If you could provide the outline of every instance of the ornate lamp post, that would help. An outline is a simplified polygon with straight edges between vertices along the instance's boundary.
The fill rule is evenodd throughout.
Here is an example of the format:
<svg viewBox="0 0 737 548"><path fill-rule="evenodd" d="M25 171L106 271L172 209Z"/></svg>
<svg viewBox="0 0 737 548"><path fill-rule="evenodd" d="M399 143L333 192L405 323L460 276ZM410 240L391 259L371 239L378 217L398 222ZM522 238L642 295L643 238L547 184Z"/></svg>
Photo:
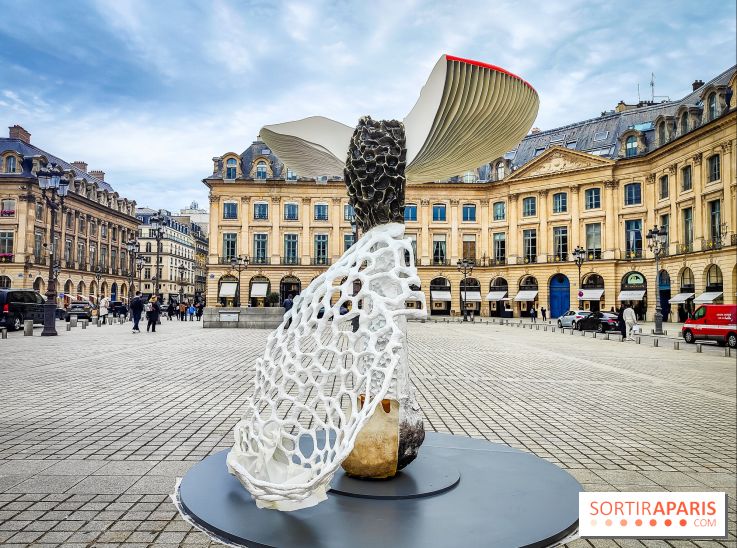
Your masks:
<svg viewBox="0 0 737 548"><path fill-rule="evenodd" d="M141 277L142 271L144 267L144 261L143 257L139 255L140 256L137 256L135 261L136 263L136 267L138 274L137 280L138 282L138 289L140 292L141 288L142 281Z"/></svg>
<svg viewBox="0 0 737 548"><path fill-rule="evenodd" d="M660 299L659 276L659 257L664 252L667 239L667 232L664 228L660 228L656 225L648 231L646 238L648 242L648 247L655 257L655 267L656 272L655 277L655 329L652 334L662 335L662 321L663 319Z"/></svg>
<svg viewBox="0 0 737 548"><path fill-rule="evenodd" d="M162 226L164 219L160 212L159 213L151 217L150 222L151 228L154 232L154 236L156 241L156 259L155 270L156 274L152 280L155 280L154 294L158 300L159 292L159 284L160 280L159 273L160 264L161 241L163 237L163 230Z"/></svg>
<svg viewBox="0 0 737 548"><path fill-rule="evenodd" d="M458 271L462 273L463 277L463 288L461 291L461 301L463 316L463 322L468 321L468 316L466 308L465 293L468 289L467 284L467 278L472 272L474 266L474 262L464 258L465 259L458 260L457 265Z"/></svg>
<svg viewBox="0 0 737 548"><path fill-rule="evenodd" d="M129 265L130 269L129 274L129 297L130 295L130 288L133 284L135 269L137 263L138 255L140 248L140 243L133 239L126 242L126 247L129 253Z"/></svg>
<svg viewBox="0 0 737 548"><path fill-rule="evenodd" d="M578 269L578 285L579 291L581 288L581 271L582 265L586 257L586 251L582 246L577 246L572 253L573 257Z"/></svg>
<svg viewBox="0 0 737 548"><path fill-rule="evenodd" d="M54 243L54 229L56 221L56 209L63 213L64 198L67 194L70 182L68 178L64 176L63 168L51 162L50 167L39 170L36 175L42 192L42 197L51 212L49 231L49 239L50 249L48 279L46 295L47 299L44 308L44 327L41 336L57 336L55 327L57 303L56 278L58 274L58 268L56 264L56 251ZM54 199L59 196L59 205Z"/></svg>
<svg viewBox="0 0 737 548"><path fill-rule="evenodd" d="M238 283L236 295L236 306L239 307L241 306L240 302L241 282L241 272L247 268L250 261L247 256L236 256L231 258L230 263L232 269L236 269L238 273Z"/></svg>
<svg viewBox="0 0 737 548"><path fill-rule="evenodd" d="M180 264L178 268L179 278L180 291L179 294L179 304L183 303L184 281L185 268L183 264Z"/></svg>
<svg viewBox="0 0 737 548"><path fill-rule="evenodd" d="M94 276L95 276L97 282L96 286L97 298L97 306L99 312L100 304L100 281L102 277L102 271L99 265L98 265L95 270Z"/></svg>

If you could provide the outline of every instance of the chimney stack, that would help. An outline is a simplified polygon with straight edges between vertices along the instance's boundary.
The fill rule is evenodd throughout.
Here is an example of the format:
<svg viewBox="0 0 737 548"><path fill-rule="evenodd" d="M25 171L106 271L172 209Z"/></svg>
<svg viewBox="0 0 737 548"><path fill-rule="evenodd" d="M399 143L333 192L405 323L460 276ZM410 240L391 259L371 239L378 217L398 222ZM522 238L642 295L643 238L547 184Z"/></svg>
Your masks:
<svg viewBox="0 0 737 548"><path fill-rule="evenodd" d="M531 134L537 134L541 132L541 130L537 127L533 127L531 130Z"/></svg>
<svg viewBox="0 0 737 548"><path fill-rule="evenodd" d="M17 139L27 144L31 144L30 143L31 134L22 127L17 124L9 127L9 138L13 139Z"/></svg>
<svg viewBox="0 0 737 548"><path fill-rule="evenodd" d="M93 170L88 172L90 175L104 182L105 180L105 172L100 170Z"/></svg>
<svg viewBox="0 0 737 548"><path fill-rule="evenodd" d="M73 167L81 171L86 172L87 172L88 166L87 162L81 161L74 161L70 163Z"/></svg>
<svg viewBox="0 0 737 548"><path fill-rule="evenodd" d="M704 85L704 81L699 79L697 80L695 80L692 84L692 91L695 91Z"/></svg>

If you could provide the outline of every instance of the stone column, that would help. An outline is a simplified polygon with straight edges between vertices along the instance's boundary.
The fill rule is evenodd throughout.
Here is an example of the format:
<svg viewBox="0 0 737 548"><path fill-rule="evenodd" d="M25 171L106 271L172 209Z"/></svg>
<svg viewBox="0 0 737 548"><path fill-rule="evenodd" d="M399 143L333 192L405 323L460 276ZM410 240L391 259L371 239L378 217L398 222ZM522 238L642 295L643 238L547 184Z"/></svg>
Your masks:
<svg viewBox="0 0 737 548"><path fill-rule="evenodd" d="M209 238L208 263L213 265L218 263L218 258L222 250L222 243L219 238L220 203L217 197L210 192L209 197L210 209Z"/></svg>
<svg viewBox="0 0 737 548"><path fill-rule="evenodd" d="M430 218L429 209L430 201L427 199L420 199L420 212L421 234L421 240L418 244L418 253L420 256L420 265L426 266L431 264L431 245L429 229Z"/></svg>
<svg viewBox="0 0 737 548"><path fill-rule="evenodd" d="M250 197L241 197L241 220L240 241L237 250L237 254L246 256L250 254Z"/></svg>
<svg viewBox="0 0 737 548"><path fill-rule="evenodd" d="M272 219L272 226L270 248L271 246L271 264L280 264L281 260L282 237L280 228L281 216L281 196L273 196L271 199L270 209L271 208L270 218Z"/></svg>
<svg viewBox="0 0 737 548"><path fill-rule="evenodd" d="M26 259L33 256L33 248L35 225L35 200L32 194L21 194L18 198L18 202L16 214L18 221L18 238L16 246L17 252L16 262L24 263Z"/></svg>
<svg viewBox="0 0 737 548"><path fill-rule="evenodd" d="M547 261L548 245L549 242L552 238L552 231L548 226L548 217L547 200L548 190L544 189L539 191L539 212L538 210L539 225L537 241L538 241L537 258L537 263L543 263Z"/></svg>
<svg viewBox="0 0 737 548"><path fill-rule="evenodd" d="M700 250L700 239L704 236L703 223L703 213L702 215L704 200L702 199L703 181L704 181L703 172L705 168L702 161L703 153L699 153L693 156L693 174L692 172L694 200L693 213L693 251ZM696 271L693 275L697 276Z"/></svg>
<svg viewBox="0 0 737 548"><path fill-rule="evenodd" d="M579 188L576 186L569 186L571 214L571 233L569 243L569 257L573 249L578 246L586 248L585 235L585 230L581 235L580 217Z"/></svg>
<svg viewBox="0 0 737 548"><path fill-rule="evenodd" d="M677 162L669 165L669 182L670 202L669 215L668 238L668 255L675 253L676 249L675 243L679 241L679 236L680 232L679 227L680 221L678 217L677 197L680 192L680 187L682 183L679 178L680 174ZM671 279L671 285L673 289L677 289L675 279Z"/></svg>
<svg viewBox="0 0 737 548"><path fill-rule="evenodd" d="M509 193L507 204L509 224L508 235L508 244L507 255L509 264L517 264L519 255L519 239L518 216L518 194Z"/></svg>
<svg viewBox="0 0 737 548"><path fill-rule="evenodd" d="M619 180L609 180L604 183L605 221L602 227L602 258L609 259L614 259L618 244L619 224L618 219L615 214L617 194L614 190L618 187Z"/></svg>
<svg viewBox="0 0 737 548"><path fill-rule="evenodd" d="M480 249L477 249L477 256L480 258L486 255L489 259L493 258L493 251L490 247L489 242L490 212L492 205L492 200L487 200L485 203L481 201L481 222ZM484 308L485 301L482 305L482 311ZM488 305L486 308L488 314Z"/></svg>
<svg viewBox="0 0 737 548"><path fill-rule="evenodd" d="M310 249L311 249L310 234L310 219L311 198L302 198L302 212L301 216L302 226L302 265L309 265L311 256Z"/></svg>
<svg viewBox="0 0 737 548"><path fill-rule="evenodd" d="M646 215L643 228L643 256L647 249L647 243L644 237L647 233L656 223L654 206L657 202L656 185L656 175L651 173L647 175L646 179L645 190L642 196L643 204L652 204L647 209Z"/></svg>
<svg viewBox="0 0 737 548"><path fill-rule="evenodd" d="M454 265L458 261L461 255L459 243L459 199L450 199L450 247L449 251L451 263L449 264Z"/></svg>
<svg viewBox="0 0 737 548"><path fill-rule="evenodd" d="M722 158L721 159L721 170L722 168L721 178L723 186L723 197L721 206L722 210L721 214L722 216L721 222L726 223L728 230L734 232L736 229L735 224L735 187L734 174L732 168L732 140L721 145ZM726 237L727 241L722 244L728 246L730 236L729 232Z"/></svg>
<svg viewBox="0 0 737 548"><path fill-rule="evenodd" d="M341 198L332 198L332 230L330 246L332 258L335 262L342 254L342 241L341 224L342 220L341 203Z"/></svg>

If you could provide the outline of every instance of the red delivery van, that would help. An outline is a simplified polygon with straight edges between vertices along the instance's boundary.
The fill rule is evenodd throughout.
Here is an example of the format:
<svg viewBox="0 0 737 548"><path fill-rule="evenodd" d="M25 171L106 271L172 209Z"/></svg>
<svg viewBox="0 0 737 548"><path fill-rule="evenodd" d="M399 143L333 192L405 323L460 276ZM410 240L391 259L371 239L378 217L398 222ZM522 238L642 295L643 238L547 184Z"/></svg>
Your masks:
<svg viewBox="0 0 737 548"><path fill-rule="evenodd" d="M688 319L682 327L682 334L685 341L692 344L698 339L716 340L720 345L728 344L732 348L737 348L737 305L727 305L707 304L701 306L694 312L693 317Z"/></svg>

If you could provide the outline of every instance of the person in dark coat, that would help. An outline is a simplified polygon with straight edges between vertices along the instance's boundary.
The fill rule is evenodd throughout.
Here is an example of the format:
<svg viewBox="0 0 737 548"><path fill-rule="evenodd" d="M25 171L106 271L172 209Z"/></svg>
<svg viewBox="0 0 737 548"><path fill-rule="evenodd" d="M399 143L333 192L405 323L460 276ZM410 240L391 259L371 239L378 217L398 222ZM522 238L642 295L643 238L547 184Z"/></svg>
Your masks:
<svg viewBox="0 0 737 548"><path fill-rule="evenodd" d="M144 307L143 298L142 300L140 291L136 291L135 296L131 301L130 306L131 313L133 322L133 326L132 333L140 333L139 324Z"/></svg>
<svg viewBox="0 0 737 548"><path fill-rule="evenodd" d="M627 335L626 324L624 318L624 306L621 304L617 311L617 316L618 328L624 339Z"/></svg>
<svg viewBox="0 0 737 548"><path fill-rule="evenodd" d="M289 311L292 308L293 304L293 298L292 294L289 294L285 300L283 302L283 306L285 310L285 313Z"/></svg>
<svg viewBox="0 0 737 548"><path fill-rule="evenodd" d="M170 299L167 309L167 316L169 321L171 321L174 314L175 306L174 308L174 304Z"/></svg>
<svg viewBox="0 0 737 548"><path fill-rule="evenodd" d="M542 320L543 322L547 321L547 311L545 307L544 306L540 309Z"/></svg>
<svg viewBox="0 0 737 548"><path fill-rule="evenodd" d="M196 306L196 317L197 321L200 321L203 314L203 308L202 304L198 303Z"/></svg>
<svg viewBox="0 0 737 548"><path fill-rule="evenodd" d="M147 323L147 332L155 332L156 327L161 311L161 307L156 296L152 296L149 304L149 308L146 313L148 322Z"/></svg>

